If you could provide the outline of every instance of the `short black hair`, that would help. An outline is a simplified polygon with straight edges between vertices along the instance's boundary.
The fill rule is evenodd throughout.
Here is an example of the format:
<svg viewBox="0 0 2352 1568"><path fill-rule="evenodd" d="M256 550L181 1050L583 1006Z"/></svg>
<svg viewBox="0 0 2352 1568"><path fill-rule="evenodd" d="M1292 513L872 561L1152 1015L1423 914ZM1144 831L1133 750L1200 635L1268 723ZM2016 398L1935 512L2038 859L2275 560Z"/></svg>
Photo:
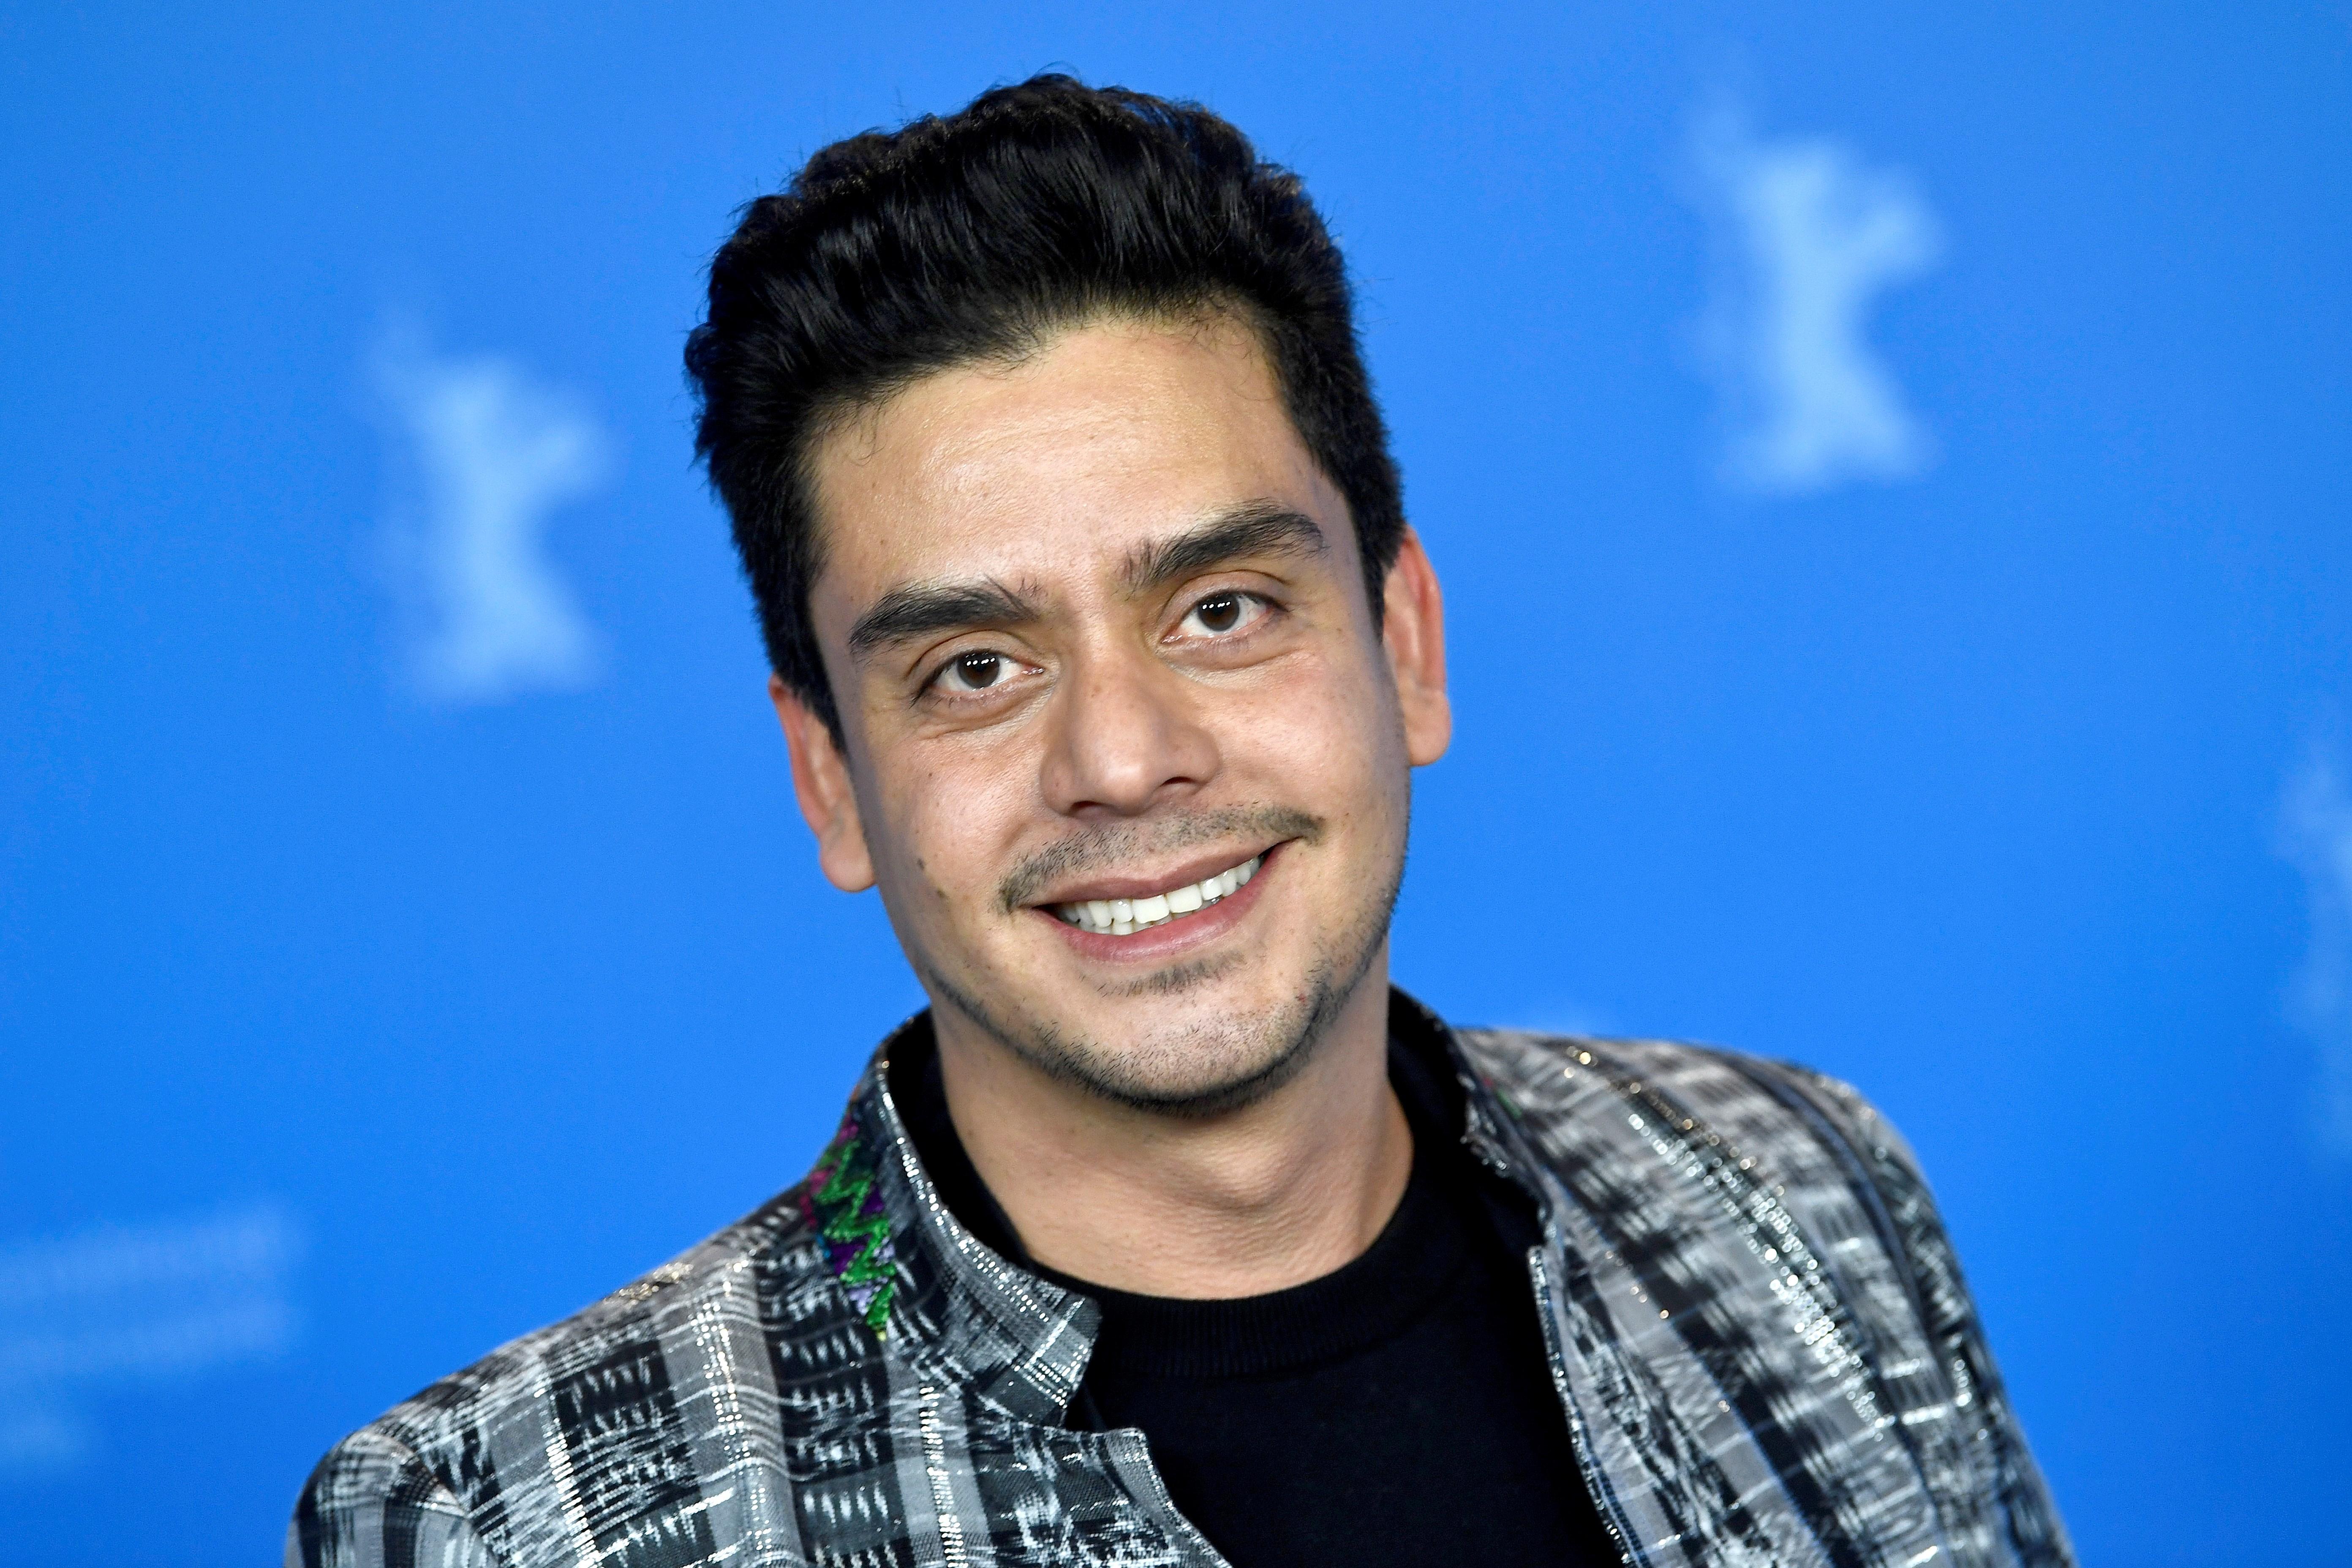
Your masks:
<svg viewBox="0 0 2352 1568"><path fill-rule="evenodd" d="M685 365L700 403L696 448L728 510L773 671L842 739L840 718L807 615L809 591L824 565L810 463L816 442L842 416L938 370L1019 354L1065 328L1109 315L1156 319L1231 312L1259 334L1297 435L1349 507L1375 623L1404 528L1400 480L1360 350L1345 262L1296 174L1260 159L1239 130L1202 107L1048 74L985 92L959 112L851 137L817 151L781 193L752 201L710 266L707 317L688 338Z"/></svg>

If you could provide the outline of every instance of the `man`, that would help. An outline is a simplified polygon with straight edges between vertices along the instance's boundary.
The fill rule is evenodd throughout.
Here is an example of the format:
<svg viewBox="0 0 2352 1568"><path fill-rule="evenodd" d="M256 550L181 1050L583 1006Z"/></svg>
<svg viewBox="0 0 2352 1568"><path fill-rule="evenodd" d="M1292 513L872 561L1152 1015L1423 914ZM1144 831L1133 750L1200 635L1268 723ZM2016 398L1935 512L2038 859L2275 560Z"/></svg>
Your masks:
<svg viewBox="0 0 2352 1568"><path fill-rule="evenodd" d="M798 799L837 888L877 888L932 1005L883 1044L810 1177L752 1215L596 1305L429 1388L331 1452L299 1503L287 1558L303 1564L1218 1563L2055 1564L2072 1562L1921 1180L1900 1140L1849 1089L1799 1069L1687 1047L1449 1029L1389 985L1388 925L1404 860L1411 768L1437 760L1449 735L1439 587L1411 529L1356 342L1342 261L1299 184L1207 111L1048 77L984 95L961 113L823 150L782 195L755 202L711 268L709 316L687 353L704 405L698 438L757 596Z"/></svg>

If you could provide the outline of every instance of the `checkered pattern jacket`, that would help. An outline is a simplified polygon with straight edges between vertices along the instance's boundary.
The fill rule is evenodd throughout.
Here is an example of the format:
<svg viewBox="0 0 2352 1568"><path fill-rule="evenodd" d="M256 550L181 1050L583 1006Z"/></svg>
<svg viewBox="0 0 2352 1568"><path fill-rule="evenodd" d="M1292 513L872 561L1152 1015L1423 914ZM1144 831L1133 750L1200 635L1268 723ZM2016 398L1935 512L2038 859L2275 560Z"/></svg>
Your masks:
<svg viewBox="0 0 2352 1568"><path fill-rule="evenodd" d="M1065 1426L1097 1326L1093 1305L1009 1264L959 1225L927 1179L887 1089L887 1044L862 1078L839 1131L808 1178L754 1214L567 1321L520 1339L401 1405L328 1453L302 1492L289 1535L289 1568L768 1568L788 1564L1221 1564L1219 1554L1171 1504L1140 1432ZM1851 1088L1801 1069L1685 1045L1445 1029L1400 994L1395 1023L1439 1035L1464 1085L1463 1138L1479 1158L1525 1189L1542 1222L1527 1269L1582 1477L1630 1566L2072 1568L2066 1537L2013 1418L1943 1227L1910 1152Z"/></svg>

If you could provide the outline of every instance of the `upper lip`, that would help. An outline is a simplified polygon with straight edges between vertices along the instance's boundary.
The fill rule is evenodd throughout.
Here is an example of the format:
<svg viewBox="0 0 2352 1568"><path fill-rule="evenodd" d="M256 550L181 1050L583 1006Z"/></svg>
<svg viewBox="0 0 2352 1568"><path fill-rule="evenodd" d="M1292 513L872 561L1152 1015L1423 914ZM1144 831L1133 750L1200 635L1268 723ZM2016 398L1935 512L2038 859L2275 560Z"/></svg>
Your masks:
<svg viewBox="0 0 2352 1568"><path fill-rule="evenodd" d="M1139 900L1206 879L1270 852L1280 841L1252 850L1212 850L1174 864L1166 872L1139 876L1104 877L1059 884L1033 901L1032 907L1044 908L1095 900Z"/></svg>

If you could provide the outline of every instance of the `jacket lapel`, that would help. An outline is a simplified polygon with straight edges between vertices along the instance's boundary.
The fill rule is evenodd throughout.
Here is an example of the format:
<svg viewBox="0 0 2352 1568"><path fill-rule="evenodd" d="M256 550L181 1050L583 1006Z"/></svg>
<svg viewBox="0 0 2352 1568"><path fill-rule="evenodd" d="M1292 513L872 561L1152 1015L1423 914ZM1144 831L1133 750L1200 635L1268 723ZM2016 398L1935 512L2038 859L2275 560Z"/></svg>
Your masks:
<svg viewBox="0 0 2352 1568"><path fill-rule="evenodd" d="M1467 1139L1534 1195L1545 1216L1543 1257L1533 1260L1559 1381L1600 1497L1616 1517L1633 1561L1644 1563L1888 1565L1933 1562L1943 1546L1932 1504L1864 1353L1839 1277L1787 1200L1787 1140L1754 1149L1709 1124L1645 1072L1639 1054L1607 1043L1465 1031L1453 1037L1471 1105Z"/></svg>

